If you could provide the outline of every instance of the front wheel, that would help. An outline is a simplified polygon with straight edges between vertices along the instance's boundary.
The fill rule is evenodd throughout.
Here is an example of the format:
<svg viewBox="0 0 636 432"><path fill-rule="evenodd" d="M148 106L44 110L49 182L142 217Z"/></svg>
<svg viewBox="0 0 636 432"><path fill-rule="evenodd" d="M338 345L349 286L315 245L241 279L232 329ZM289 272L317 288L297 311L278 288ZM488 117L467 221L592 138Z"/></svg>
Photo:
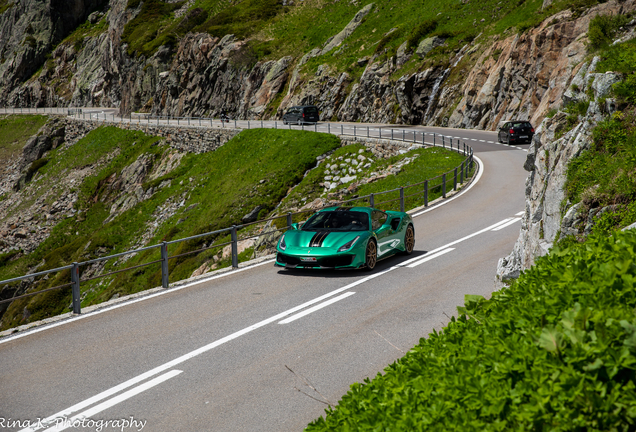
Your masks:
<svg viewBox="0 0 636 432"><path fill-rule="evenodd" d="M405 236L404 238L405 250L402 254L409 255L413 252L415 243L414 230L413 226L409 225L406 230Z"/></svg>
<svg viewBox="0 0 636 432"><path fill-rule="evenodd" d="M365 265L366 263L365 271L371 271L375 268L377 261L377 246L375 240L370 239L367 245L365 255Z"/></svg>

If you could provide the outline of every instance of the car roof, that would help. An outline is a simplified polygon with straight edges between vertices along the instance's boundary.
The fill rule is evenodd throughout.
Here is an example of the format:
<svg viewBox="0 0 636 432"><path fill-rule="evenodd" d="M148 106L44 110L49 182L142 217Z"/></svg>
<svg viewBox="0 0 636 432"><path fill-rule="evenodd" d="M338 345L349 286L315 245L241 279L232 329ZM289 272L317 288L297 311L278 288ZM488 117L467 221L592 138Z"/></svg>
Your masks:
<svg viewBox="0 0 636 432"><path fill-rule="evenodd" d="M369 214L372 212L373 208L365 207L351 207L333 206L335 207L330 207L319 210L318 212L333 211L354 211L363 212Z"/></svg>
<svg viewBox="0 0 636 432"><path fill-rule="evenodd" d="M503 120L498 123L501 125L502 125L506 123L518 123L516 122L530 123L529 120L522 120L514 119L512 120Z"/></svg>

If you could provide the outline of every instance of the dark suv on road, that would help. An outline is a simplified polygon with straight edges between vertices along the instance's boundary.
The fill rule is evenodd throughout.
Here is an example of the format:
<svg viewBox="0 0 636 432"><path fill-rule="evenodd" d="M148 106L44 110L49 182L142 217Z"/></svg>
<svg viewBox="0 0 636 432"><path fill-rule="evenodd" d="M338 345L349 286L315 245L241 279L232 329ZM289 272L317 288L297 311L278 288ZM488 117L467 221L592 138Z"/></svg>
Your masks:
<svg viewBox="0 0 636 432"><path fill-rule="evenodd" d="M319 120L319 114L318 110L316 106L311 105L309 106L296 106L290 107L287 111L283 116L283 124L296 124L300 125L306 123L317 123Z"/></svg>
<svg viewBox="0 0 636 432"><path fill-rule="evenodd" d="M534 133L534 129L528 121L506 121L501 123L498 132L498 142L502 143L513 144L522 143L524 142L531 143Z"/></svg>

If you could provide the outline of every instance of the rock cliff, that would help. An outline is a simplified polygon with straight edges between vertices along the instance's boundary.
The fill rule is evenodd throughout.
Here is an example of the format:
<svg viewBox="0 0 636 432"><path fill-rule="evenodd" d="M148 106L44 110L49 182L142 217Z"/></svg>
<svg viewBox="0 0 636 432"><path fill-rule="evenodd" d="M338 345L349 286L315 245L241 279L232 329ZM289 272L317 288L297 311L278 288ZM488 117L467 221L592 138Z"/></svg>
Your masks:
<svg viewBox="0 0 636 432"><path fill-rule="evenodd" d="M599 59L597 56L590 62L584 62L578 66L578 72L571 85L562 96L563 104L582 101L589 102L589 107L584 116L580 116L574 127L568 130L567 113L559 111L552 117L546 118L537 129L524 166L529 173L526 183L526 208L523 216L520 234L511 254L499 261L497 270L496 283L500 284L518 277L521 271L533 266L536 258L547 254L549 250L558 239L570 235L588 235L595 222L594 216L608 210L608 208L594 208L588 213L583 211L582 203L571 203L567 198L565 192L568 164L592 145L592 132L597 123L615 111L614 101L607 97L612 84L620 81L620 75L612 72L602 73L594 73Z"/></svg>
<svg viewBox="0 0 636 432"><path fill-rule="evenodd" d="M365 70L359 78L324 64L311 73L303 66L310 59L315 62L343 43L374 5L367 5L356 14L344 29L300 58L288 56L268 61L256 61L246 42L231 35L219 38L204 34L187 34L173 47L163 46L151 57L130 57L122 40L123 28L140 10L128 8L128 0L112 0L103 4L97 0L75 0L72 16L64 20L58 11L62 7L51 0L43 4L36 1L30 10L25 1L1 14L0 26L3 36L0 90L7 106L119 106L124 113L138 110L164 115L217 115L223 110L238 118L279 118L287 107L298 104L317 104L323 120L332 120L437 125L467 128L494 129L500 120L512 117L527 118L537 125L549 110L560 105L564 93L586 57L586 33L590 19L598 14L624 14L636 9L636 0L611 1L598 5L579 15L567 10L546 19L537 27L519 34L511 32L492 38L478 36L441 63L412 72L403 69L405 63L415 55L426 56L426 51L409 52L403 43L396 55L387 59L380 53L357 61ZM87 23L83 39L58 44L47 61L46 54L73 26L86 19L89 13L98 8ZM33 46L23 42L32 33L37 42ZM432 45L444 43L439 37ZM28 21L41 23L27 26Z"/></svg>

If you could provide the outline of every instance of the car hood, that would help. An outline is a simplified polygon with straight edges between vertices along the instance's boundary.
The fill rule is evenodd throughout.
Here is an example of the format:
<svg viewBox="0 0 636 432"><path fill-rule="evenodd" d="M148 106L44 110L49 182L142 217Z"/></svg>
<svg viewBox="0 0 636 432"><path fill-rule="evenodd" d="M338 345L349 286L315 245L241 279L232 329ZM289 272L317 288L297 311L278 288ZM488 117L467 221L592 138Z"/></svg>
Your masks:
<svg viewBox="0 0 636 432"><path fill-rule="evenodd" d="M339 247L359 236L366 236L367 232L365 231L347 231L343 232L335 231L312 231L292 230L285 233L285 241L288 246L305 248L310 247Z"/></svg>

